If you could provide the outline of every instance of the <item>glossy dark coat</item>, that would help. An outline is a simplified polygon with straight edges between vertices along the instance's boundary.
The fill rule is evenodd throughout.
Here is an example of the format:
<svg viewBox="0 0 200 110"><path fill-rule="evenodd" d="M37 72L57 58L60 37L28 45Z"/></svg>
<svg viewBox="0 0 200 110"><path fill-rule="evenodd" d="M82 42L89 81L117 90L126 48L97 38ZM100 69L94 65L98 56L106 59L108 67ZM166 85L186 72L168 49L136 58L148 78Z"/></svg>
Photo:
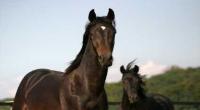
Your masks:
<svg viewBox="0 0 200 110"><path fill-rule="evenodd" d="M123 91L123 95L120 107L121 109L122 110L174 110L173 103L166 97L158 94L154 94L148 95L145 93L143 88L144 84L144 83L141 76L138 74L139 68L136 64L132 69L132 63L135 61L128 63L126 70L122 65L120 69L122 74Z"/></svg>
<svg viewBox="0 0 200 110"><path fill-rule="evenodd" d="M86 28L83 39L83 45L79 53L75 59L71 64L66 70L65 72L61 72L47 69L38 69L31 72L26 75L21 82L19 86L15 97L13 106L13 110L108 110L107 97L104 89L104 85L107 74L108 67L112 65L112 53L114 45L115 30L114 19L114 13L112 9L109 9L108 15L104 17L96 17L94 10L91 10L89 14L89 19L90 21ZM101 29L101 26L105 26L106 28Z"/></svg>

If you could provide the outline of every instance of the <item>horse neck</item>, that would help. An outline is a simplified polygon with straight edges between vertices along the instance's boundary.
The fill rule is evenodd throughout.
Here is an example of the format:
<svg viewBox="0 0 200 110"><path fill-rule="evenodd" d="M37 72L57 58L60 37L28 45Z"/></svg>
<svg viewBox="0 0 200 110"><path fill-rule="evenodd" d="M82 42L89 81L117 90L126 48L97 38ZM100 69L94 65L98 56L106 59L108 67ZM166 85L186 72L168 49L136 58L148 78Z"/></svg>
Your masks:
<svg viewBox="0 0 200 110"><path fill-rule="evenodd" d="M132 103L130 103L127 92L123 89L123 94L121 104L121 110L133 110L133 108L134 104ZM143 89L140 85L140 89L138 91L139 95L138 93L140 100L142 100L146 98L146 94L145 94Z"/></svg>
<svg viewBox="0 0 200 110"><path fill-rule="evenodd" d="M142 99L146 98L146 95L144 90L142 86L140 84L140 87L138 91L138 96L139 94L140 99Z"/></svg>
<svg viewBox="0 0 200 110"><path fill-rule="evenodd" d="M126 91L123 89L123 94L121 104L121 110L132 110L130 109L131 103L129 101L128 95Z"/></svg>
<svg viewBox="0 0 200 110"><path fill-rule="evenodd" d="M99 63L97 58L97 54L94 47L93 47L92 43L89 38L88 41L88 42L83 56L80 64L78 68L80 69L77 71L80 71L82 75L86 78L87 82L87 87L90 93L94 94L95 95L100 95L100 94L104 88L104 85L107 74L107 69L109 68L105 67L102 67Z"/></svg>

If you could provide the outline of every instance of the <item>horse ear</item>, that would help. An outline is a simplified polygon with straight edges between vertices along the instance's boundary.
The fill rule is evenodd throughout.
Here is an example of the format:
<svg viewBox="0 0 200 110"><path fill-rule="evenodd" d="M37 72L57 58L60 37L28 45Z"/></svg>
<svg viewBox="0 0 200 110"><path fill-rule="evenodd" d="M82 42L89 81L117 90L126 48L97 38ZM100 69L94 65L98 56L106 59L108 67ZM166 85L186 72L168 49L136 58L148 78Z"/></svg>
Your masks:
<svg viewBox="0 0 200 110"><path fill-rule="evenodd" d="M133 69L134 73L138 73L139 69L139 66L137 65L135 65Z"/></svg>
<svg viewBox="0 0 200 110"><path fill-rule="evenodd" d="M96 14L93 8L89 13L89 14L88 18L90 22L94 21L96 18Z"/></svg>
<svg viewBox="0 0 200 110"><path fill-rule="evenodd" d="M124 74L126 72L124 67L123 64L120 68L121 73Z"/></svg>
<svg viewBox="0 0 200 110"><path fill-rule="evenodd" d="M107 18L111 20L112 22L115 18L115 15L113 10L110 8L109 7L109 11L107 15Z"/></svg>

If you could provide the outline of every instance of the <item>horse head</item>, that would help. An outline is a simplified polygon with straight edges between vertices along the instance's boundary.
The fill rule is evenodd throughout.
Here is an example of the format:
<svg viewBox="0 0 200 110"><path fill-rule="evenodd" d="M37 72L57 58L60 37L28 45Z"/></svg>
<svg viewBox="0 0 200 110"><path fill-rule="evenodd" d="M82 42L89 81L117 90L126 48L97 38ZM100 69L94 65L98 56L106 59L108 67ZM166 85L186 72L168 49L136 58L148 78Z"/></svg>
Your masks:
<svg viewBox="0 0 200 110"><path fill-rule="evenodd" d="M88 41L89 39L92 43L94 49L97 55L98 60L101 65L104 66L111 66L112 64L113 59L112 54L113 49L114 45L114 40L116 31L115 28L115 23L114 19L115 17L114 13L112 9L109 9L107 16L101 17L97 17L95 12L94 9L90 11L88 18L90 22L87 27Z"/></svg>
<svg viewBox="0 0 200 110"><path fill-rule="evenodd" d="M135 65L133 68L132 65L133 61L131 62L127 65L126 70L123 65L120 68L120 70L122 74L122 80L124 92L126 92L128 97L129 102L132 103L136 102L141 98L140 94L143 94L140 92L143 92L143 88L141 87L144 85L144 81L143 83L142 79L138 73L139 69L139 66Z"/></svg>

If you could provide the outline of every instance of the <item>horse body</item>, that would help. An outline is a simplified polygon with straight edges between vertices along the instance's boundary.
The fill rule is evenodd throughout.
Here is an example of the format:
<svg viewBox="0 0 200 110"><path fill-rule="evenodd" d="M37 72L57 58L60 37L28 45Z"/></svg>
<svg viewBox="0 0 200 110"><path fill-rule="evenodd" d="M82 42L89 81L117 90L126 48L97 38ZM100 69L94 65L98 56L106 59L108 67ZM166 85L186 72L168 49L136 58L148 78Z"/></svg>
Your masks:
<svg viewBox="0 0 200 110"><path fill-rule="evenodd" d="M174 110L174 107L170 99L169 98L164 96L160 94L150 94L149 97L151 97L155 100L157 100L155 101L161 105L161 106L167 110Z"/></svg>
<svg viewBox="0 0 200 110"><path fill-rule="evenodd" d="M59 97L54 95L58 95L59 90L59 86L56 85L59 85L61 82L61 76L63 73L50 70L46 69L37 69L39 70L35 70L27 74L23 79L17 91L15 99L14 98L13 110L31 110L35 109L36 110L47 109L46 106L53 106L49 109L52 110L56 110L56 108L59 110L57 105L59 104ZM40 92L36 94L35 93L35 92ZM42 104L42 107L39 105ZM48 104L53 103L50 105ZM41 108L36 108L39 107ZM52 92L49 92L50 91Z"/></svg>
<svg viewBox="0 0 200 110"><path fill-rule="evenodd" d="M130 102L127 94L125 93L124 93L121 104L121 110L174 110L172 103L167 97L162 96L155 94L148 96L145 97L133 103ZM161 98L158 98L159 97Z"/></svg>
<svg viewBox="0 0 200 110"><path fill-rule="evenodd" d="M114 41L115 29L113 25L114 13L110 8L107 17L96 17L94 10L90 10L89 17L90 22L87 27L84 36L83 41L83 45L79 53L76 58L68 68L65 72L61 72L45 69L41 69L35 70L27 74L23 79L19 86L15 97L13 106L13 110L108 110L107 97L104 89L104 85L107 74L108 67L112 65L112 52L114 45Z"/></svg>
<svg viewBox="0 0 200 110"><path fill-rule="evenodd" d="M141 76L138 74L139 68L136 64L134 68L131 68L133 62L132 62L128 64L126 70L122 65L120 69L123 75L122 77L123 89L123 95L121 105L121 110L174 110L173 104L172 103L167 97L157 94L151 94L149 95L145 94L144 90L143 89L144 83Z"/></svg>

